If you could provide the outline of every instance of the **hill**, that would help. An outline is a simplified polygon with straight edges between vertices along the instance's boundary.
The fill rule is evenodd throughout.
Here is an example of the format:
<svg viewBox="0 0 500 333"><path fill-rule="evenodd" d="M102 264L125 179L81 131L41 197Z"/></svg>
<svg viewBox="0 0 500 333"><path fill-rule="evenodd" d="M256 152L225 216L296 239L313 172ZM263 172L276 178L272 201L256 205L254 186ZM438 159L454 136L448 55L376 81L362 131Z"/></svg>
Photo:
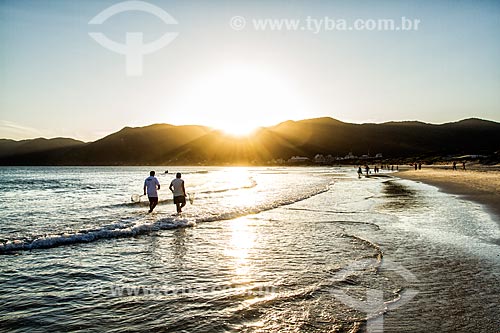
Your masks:
<svg viewBox="0 0 500 333"><path fill-rule="evenodd" d="M313 157L317 154L343 156L350 152L357 155L382 153L386 158L394 158L478 154L492 154L500 149L500 123L477 119L467 119L456 122L437 125L418 122L391 122L380 124L358 124L346 123L330 118L317 118L298 121L286 121L275 126L261 128L249 137L235 137L201 126L177 126L161 124L135 128L126 127L119 131L94 142L86 143L75 141L73 145L58 147L52 146L45 149L36 142L24 142L26 151L17 150L15 155L0 155L0 165L155 165L232 164L263 164L273 159L287 159L295 155ZM0 140L0 151L5 151L3 145L12 147L21 143L11 140Z"/></svg>
<svg viewBox="0 0 500 333"><path fill-rule="evenodd" d="M72 139L66 138L56 138L52 139L39 138L35 139L17 141L6 139L0 139L0 157L9 156L20 155L57 149L81 146L84 145L84 142Z"/></svg>
<svg viewBox="0 0 500 333"><path fill-rule="evenodd" d="M13 156L0 157L0 165L130 165L161 164L164 153L208 133L211 129L201 126L176 126L165 124L157 124L149 126L133 128L126 127L119 131L96 141L74 147L39 150Z"/></svg>

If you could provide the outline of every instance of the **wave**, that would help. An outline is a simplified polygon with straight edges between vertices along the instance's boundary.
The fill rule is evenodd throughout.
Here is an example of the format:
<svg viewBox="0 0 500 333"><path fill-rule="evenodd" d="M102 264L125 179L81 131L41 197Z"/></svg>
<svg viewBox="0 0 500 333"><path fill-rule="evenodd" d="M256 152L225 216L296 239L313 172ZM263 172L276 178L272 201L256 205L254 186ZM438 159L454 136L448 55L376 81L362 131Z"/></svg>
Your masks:
<svg viewBox="0 0 500 333"><path fill-rule="evenodd" d="M59 180L51 179L19 179L16 178L12 179L4 179L0 180L0 186L3 188L8 188L11 190L31 190L35 189L42 190L52 190L67 187L67 183ZM72 185L73 188L77 186Z"/></svg>
<svg viewBox="0 0 500 333"><path fill-rule="evenodd" d="M302 208L288 208L289 210L306 211L317 212L324 213L343 214L358 214L361 212L359 211L343 211L325 210L316 209Z"/></svg>
<svg viewBox="0 0 500 333"><path fill-rule="evenodd" d="M187 219L166 218L158 220L152 223L135 224L131 226L127 226L122 224L118 224L95 229L89 229L81 230L75 233L67 233L52 235L41 236L31 239L19 239L0 244L0 254L5 254L18 251L27 250L52 248L64 245L83 243L87 243L103 239L131 237L144 234L148 234L155 231L195 226L196 223Z"/></svg>
<svg viewBox="0 0 500 333"><path fill-rule="evenodd" d="M199 193L204 194L222 193L230 191L235 191L243 189L249 189L253 188L257 186L257 182L251 177L249 179L251 184L238 187L229 188L217 189L218 190L202 191Z"/></svg>
<svg viewBox="0 0 500 333"><path fill-rule="evenodd" d="M236 209L232 211L213 215L209 217L205 216L200 218L195 221L198 222L211 222L221 220L228 220L236 218L247 215L256 214L261 212L270 210L289 205L308 199L312 197L326 192L330 189L330 184L324 187L308 193L305 193L297 197L291 198L285 198L272 202L264 203L251 207L241 207L240 209Z"/></svg>
<svg viewBox="0 0 500 333"><path fill-rule="evenodd" d="M120 223L109 225L94 229L86 229L71 233L66 233L25 238L12 240L8 240L0 245L0 254L7 254L19 251L30 251L34 249L44 249L79 243L87 243L103 239L131 237L139 235L148 234L156 231L195 226L199 222L211 222L223 220L228 220L247 215L254 214L292 204L304 200L325 192L329 190L329 185L294 198L287 198L277 201L263 204L252 207L243 207L226 212L220 213L213 213L207 212L202 215L194 216L188 214L184 214L175 217L163 218L151 223L134 223L133 225Z"/></svg>

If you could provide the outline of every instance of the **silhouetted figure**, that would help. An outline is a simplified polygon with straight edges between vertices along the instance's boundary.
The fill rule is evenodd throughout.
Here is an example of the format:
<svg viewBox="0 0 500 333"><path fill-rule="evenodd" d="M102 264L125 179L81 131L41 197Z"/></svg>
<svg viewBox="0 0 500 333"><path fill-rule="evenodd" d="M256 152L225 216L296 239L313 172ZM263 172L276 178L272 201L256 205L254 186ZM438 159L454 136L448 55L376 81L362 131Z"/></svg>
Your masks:
<svg viewBox="0 0 500 333"><path fill-rule="evenodd" d="M394 171L394 165L391 165L391 171Z"/></svg>
<svg viewBox="0 0 500 333"><path fill-rule="evenodd" d="M456 171L457 169L456 164L457 164L454 160L453 165L453 170Z"/></svg>
<svg viewBox="0 0 500 333"><path fill-rule="evenodd" d="M365 165L365 169L367 177L369 175L370 167L367 165Z"/></svg>
<svg viewBox="0 0 500 333"><path fill-rule="evenodd" d="M158 202L158 196L157 192L160 188L160 184L158 180L155 176L155 171L151 171L149 177L145 179L144 186L144 195L148 194L147 195L149 200L149 208L150 206L149 213L153 211L156 206Z"/></svg>
<svg viewBox="0 0 500 333"><path fill-rule="evenodd" d="M396 168L397 171L399 171L399 165L397 165Z"/></svg>
<svg viewBox="0 0 500 333"><path fill-rule="evenodd" d="M361 166L359 166L357 171L358 175L358 178L361 178L362 172Z"/></svg>
<svg viewBox="0 0 500 333"><path fill-rule="evenodd" d="M415 164L414 162L414 169L417 170L417 166L418 167L416 162Z"/></svg>
<svg viewBox="0 0 500 333"><path fill-rule="evenodd" d="M181 213L182 212L182 208L186 205L186 194L185 189L184 182L181 178L181 173L177 173L175 178L171 183L169 187L169 188L172 192L174 197L174 203L176 206L177 213Z"/></svg>
<svg viewBox="0 0 500 333"><path fill-rule="evenodd" d="M462 163L462 167L465 172L466 169L466 165L465 161L463 162Z"/></svg>
<svg viewBox="0 0 500 333"><path fill-rule="evenodd" d="M422 166L422 163L419 163L418 166L418 170L421 170Z"/></svg>

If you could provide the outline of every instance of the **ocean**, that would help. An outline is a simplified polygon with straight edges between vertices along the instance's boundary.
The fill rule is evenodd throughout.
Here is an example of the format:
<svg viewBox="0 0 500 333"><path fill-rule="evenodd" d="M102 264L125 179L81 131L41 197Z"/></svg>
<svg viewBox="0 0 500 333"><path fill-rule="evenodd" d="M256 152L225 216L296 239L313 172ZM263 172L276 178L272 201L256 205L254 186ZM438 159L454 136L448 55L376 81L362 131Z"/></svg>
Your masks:
<svg viewBox="0 0 500 333"><path fill-rule="evenodd" d="M359 178L354 167L199 167L163 167L0 167L0 328L2 332L414 332L499 332L500 325L500 227L481 205L441 192L436 187L397 178L397 173L383 172L377 176ZM147 199L132 203L131 195L142 194L143 181L154 169L161 184L159 203L153 214L147 214ZM168 186L177 171L182 173L187 190L194 198L177 217Z"/></svg>

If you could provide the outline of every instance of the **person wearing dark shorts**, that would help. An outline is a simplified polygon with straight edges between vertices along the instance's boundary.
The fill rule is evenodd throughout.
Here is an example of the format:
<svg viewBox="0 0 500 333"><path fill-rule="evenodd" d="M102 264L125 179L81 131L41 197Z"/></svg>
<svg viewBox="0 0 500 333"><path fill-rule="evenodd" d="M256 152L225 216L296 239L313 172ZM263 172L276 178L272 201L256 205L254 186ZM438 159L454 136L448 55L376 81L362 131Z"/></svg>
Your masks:
<svg viewBox="0 0 500 333"><path fill-rule="evenodd" d="M144 195L148 194L147 195L149 200L149 213L151 213L154 209L158 203L158 196L157 192L160 188L160 184L158 180L155 176L155 171L151 171L150 173L150 177L146 178L145 182L144 183Z"/></svg>
<svg viewBox="0 0 500 333"><path fill-rule="evenodd" d="M186 200L184 195L179 195L181 196L175 196L174 199L174 204L181 204L185 205L186 204Z"/></svg>
<svg viewBox="0 0 500 333"><path fill-rule="evenodd" d="M158 197L149 197L148 195L148 199L150 204L150 211L148 212L152 212L154 208L155 208L158 203Z"/></svg>
<svg viewBox="0 0 500 333"><path fill-rule="evenodd" d="M181 173L177 173L175 178L171 183L169 187L169 188L172 192L174 197L174 203L176 206L177 213L181 213L182 212L182 208L186 205L186 194L184 185L184 181L181 178Z"/></svg>

